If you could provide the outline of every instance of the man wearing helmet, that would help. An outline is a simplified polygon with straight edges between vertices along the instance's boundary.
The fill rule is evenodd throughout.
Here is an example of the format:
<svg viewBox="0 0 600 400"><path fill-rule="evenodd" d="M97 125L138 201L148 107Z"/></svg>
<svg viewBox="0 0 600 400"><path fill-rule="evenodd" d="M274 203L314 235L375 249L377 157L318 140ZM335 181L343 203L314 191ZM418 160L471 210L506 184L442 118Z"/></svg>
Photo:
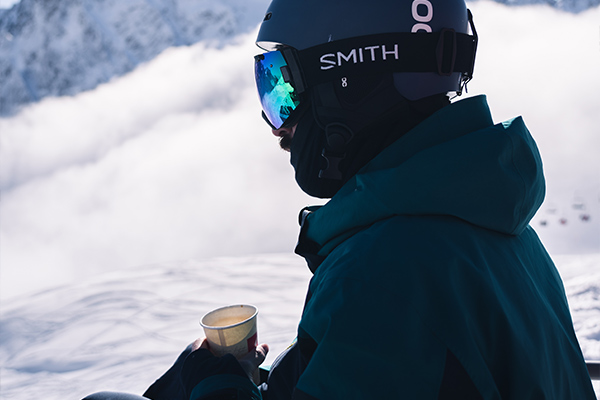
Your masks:
<svg viewBox="0 0 600 400"><path fill-rule="evenodd" d="M172 375L179 376L181 397L193 399L249 398L278 399L595 399L594 393L573 328L564 290L556 268L529 223L543 200L545 188L541 159L536 146L521 118L494 125L484 95L450 103L449 96L460 94L472 76L478 37L464 0L376 0L370 1L298 0L272 0L257 37L257 45L267 52L255 57L256 82L265 119L291 157L297 183L310 196L332 199L323 206L305 208L300 215L301 229L296 252L304 257L313 273L295 343L274 362L267 380L258 387L246 376L263 360L268 347L260 346L240 363L232 357L213 357L205 342L185 351L179 362L144 395L153 399L172 398Z"/></svg>

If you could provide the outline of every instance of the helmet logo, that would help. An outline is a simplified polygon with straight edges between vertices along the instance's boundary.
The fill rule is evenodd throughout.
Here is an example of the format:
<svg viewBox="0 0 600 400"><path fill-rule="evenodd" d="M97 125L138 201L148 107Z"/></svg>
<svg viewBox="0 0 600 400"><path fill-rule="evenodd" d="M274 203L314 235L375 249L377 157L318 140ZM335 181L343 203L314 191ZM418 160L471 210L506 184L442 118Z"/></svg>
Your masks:
<svg viewBox="0 0 600 400"><path fill-rule="evenodd" d="M339 51L332 53L323 54L320 58L321 65L320 70L328 70L335 67L342 67L342 61L349 63L350 61L354 64L361 63L368 61L374 62L379 60L378 55L381 55L381 60L383 61L387 60L388 56L393 55L395 60L399 60L399 51L398 44L394 44L394 50L388 50L385 45L375 45L362 48L353 48L346 56L343 52Z"/></svg>
<svg viewBox="0 0 600 400"><path fill-rule="evenodd" d="M412 33L418 32L419 30L423 30L430 33L432 32L432 28L427 24L432 20L433 16L433 6L429 0L414 0L412 3L412 16L415 21L418 21L413 26L411 30ZM419 9L419 5L425 6L427 13L424 15L419 14L418 7Z"/></svg>

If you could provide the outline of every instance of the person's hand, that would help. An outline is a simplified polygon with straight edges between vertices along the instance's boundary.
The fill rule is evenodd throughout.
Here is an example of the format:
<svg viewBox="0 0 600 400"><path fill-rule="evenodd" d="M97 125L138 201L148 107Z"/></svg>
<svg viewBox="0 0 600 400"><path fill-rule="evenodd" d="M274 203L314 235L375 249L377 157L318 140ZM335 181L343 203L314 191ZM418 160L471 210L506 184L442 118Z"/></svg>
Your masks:
<svg viewBox="0 0 600 400"><path fill-rule="evenodd" d="M250 378L253 379L258 368L264 361L269 350L268 344L259 344L255 349L244 356L238 360L243 369ZM210 351L210 346L206 338L200 338L193 342L192 347L192 351L202 348L206 349Z"/></svg>
<svg viewBox="0 0 600 400"><path fill-rule="evenodd" d="M259 390L251 382L258 384L258 379L259 375L258 366L263 362L268 351L268 346L264 345L260 345L251 352L238 360L231 354L226 354L220 358L211 353L209 342L205 338L195 340L188 348L190 351L185 358L181 367L180 374L183 393L185 398L189 398L199 383L206 379L210 379L215 376L222 375L235 375L251 379L246 385L239 385L235 384L230 388L224 388L217 390L220 395L236 395L240 389L247 392L249 396Z"/></svg>
<svg viewBox="0 0 600 400"><path fill-rule="evenodd" d="M263 363L269 350L268 345L264 344L260 344L252 351L251 351L240 359L238 360L240 364L244 370L253 381L257 384L259 383L259 377L258 370L259 366Z"/></svg>

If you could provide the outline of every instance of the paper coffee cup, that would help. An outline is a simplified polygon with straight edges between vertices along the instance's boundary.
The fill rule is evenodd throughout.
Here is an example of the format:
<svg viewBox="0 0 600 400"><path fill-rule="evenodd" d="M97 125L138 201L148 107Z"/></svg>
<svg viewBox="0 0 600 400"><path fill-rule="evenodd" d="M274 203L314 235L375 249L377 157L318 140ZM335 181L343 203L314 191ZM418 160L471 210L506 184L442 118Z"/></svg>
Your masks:
<svg viewBox="0 0 600 400"><path fill-rule="evenodd" d="M203 328L211 350L215 355L220 356L227 354L232 354L238 359L245 355L257 347L257 317L258 311L256 307L251 305L239 304L218 308L208 313L201 319L200 323Z"/></svg>

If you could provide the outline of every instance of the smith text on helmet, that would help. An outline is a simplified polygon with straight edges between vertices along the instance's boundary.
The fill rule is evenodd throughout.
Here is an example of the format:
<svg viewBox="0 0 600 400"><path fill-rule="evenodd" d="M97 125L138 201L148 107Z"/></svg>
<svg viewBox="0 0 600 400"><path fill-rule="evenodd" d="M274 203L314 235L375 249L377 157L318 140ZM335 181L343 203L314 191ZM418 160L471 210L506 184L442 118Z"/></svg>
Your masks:
<svg viewBox="0 0 600 400"><path fill-rule="evenodd" d="M398 44L394 44L393 50L388 50L385 45L380 45L368 46L363 48L353 49L346 55L343 52L339 51L335 53L329 53L325 54L320 57L321 66L321 70L328 70L337 66L338 67L342 66L342 62L352 62L353 64L362 63L366 61L374 62L379 60L386 61L388 57L393 55L394 59L398 61L399 57Z"/></svg>

